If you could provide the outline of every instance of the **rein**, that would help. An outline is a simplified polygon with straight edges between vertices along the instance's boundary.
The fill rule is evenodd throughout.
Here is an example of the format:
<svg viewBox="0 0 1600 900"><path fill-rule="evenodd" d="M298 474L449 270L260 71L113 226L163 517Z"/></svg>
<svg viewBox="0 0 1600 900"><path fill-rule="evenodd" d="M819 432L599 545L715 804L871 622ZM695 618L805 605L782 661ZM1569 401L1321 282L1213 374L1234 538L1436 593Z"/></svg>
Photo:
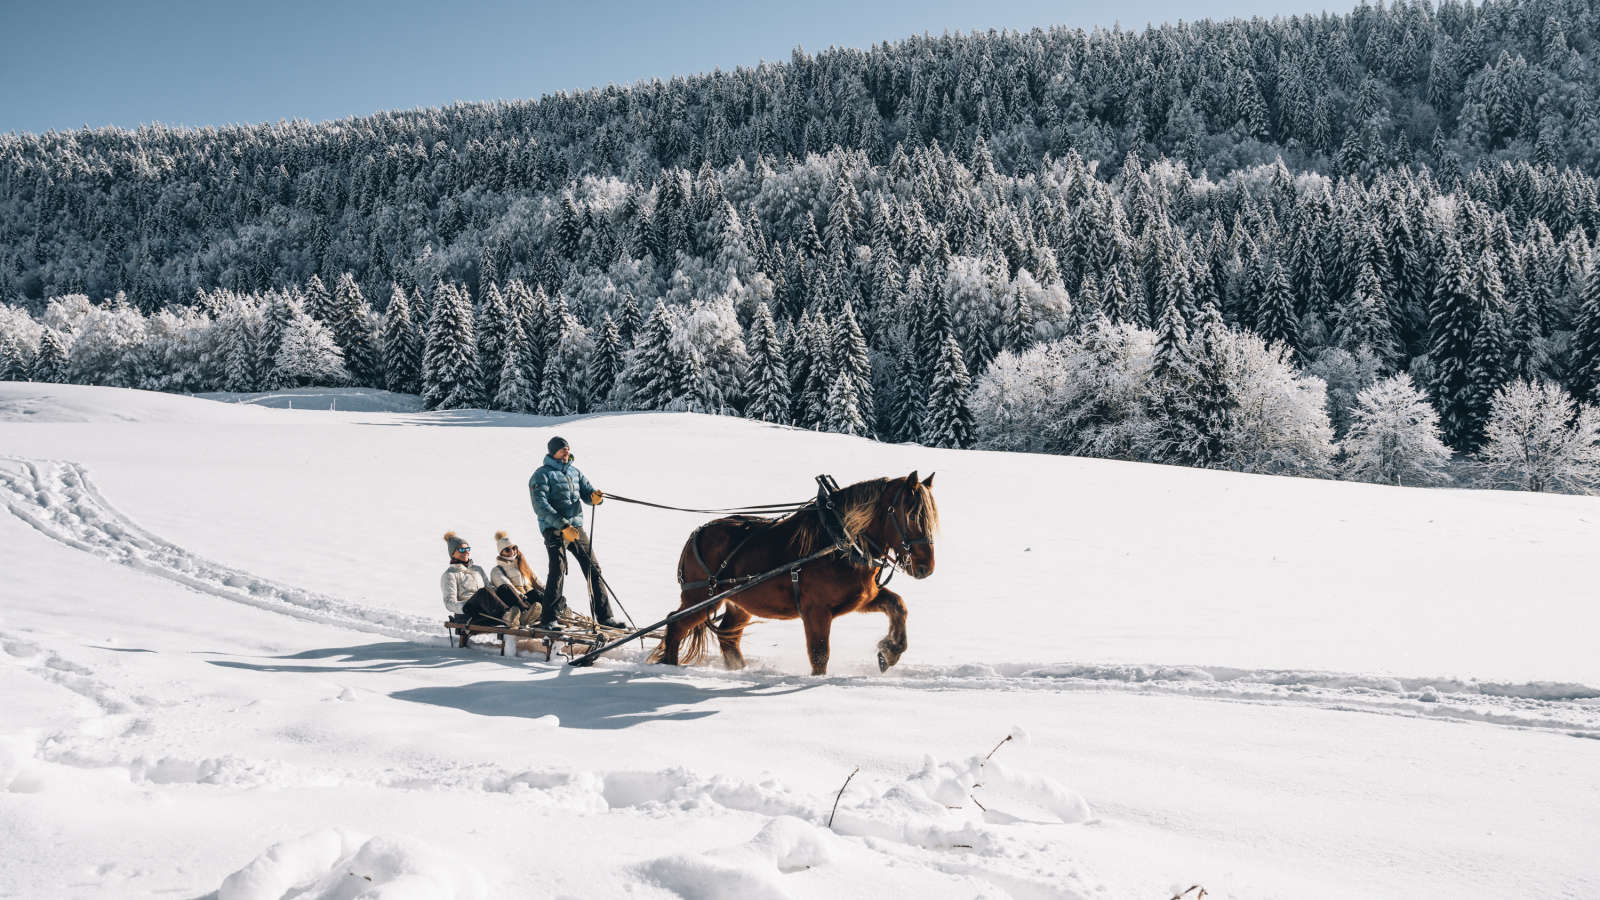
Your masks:
<svg viewBox="0 0 1600 900"><path fill-rule="evenodd" d="M684 508L641 501L614 494L606 494L605 499L614 500L625 503L665 510L706 514L730 514L747 513L756 514L765 512L792 513L809 505L812 501L793 503L769 504L721 509L706 509Z"/></svg>

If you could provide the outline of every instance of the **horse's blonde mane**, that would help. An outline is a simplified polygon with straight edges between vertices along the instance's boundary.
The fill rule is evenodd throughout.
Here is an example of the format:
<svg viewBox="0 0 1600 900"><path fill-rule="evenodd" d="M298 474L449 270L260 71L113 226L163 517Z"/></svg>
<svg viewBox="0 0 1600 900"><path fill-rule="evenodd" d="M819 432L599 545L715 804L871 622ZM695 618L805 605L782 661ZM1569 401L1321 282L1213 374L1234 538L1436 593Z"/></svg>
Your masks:
<svg viewBox="0 0 1600 900"><path fill-rule="evenodd" d="M889 478L877 478L856 483L842 488L834 494L834 501L848 535L853 540L872 523L878 504L891 483ZM911 529L932 537L939 529L939 515L931 491L919 482L909 488L910 499L906 509L900 511ZM791 550L806 556L832 541L818 516L809 507L790 515L785 521L792 522L795 530L790 542Z"/></svg>

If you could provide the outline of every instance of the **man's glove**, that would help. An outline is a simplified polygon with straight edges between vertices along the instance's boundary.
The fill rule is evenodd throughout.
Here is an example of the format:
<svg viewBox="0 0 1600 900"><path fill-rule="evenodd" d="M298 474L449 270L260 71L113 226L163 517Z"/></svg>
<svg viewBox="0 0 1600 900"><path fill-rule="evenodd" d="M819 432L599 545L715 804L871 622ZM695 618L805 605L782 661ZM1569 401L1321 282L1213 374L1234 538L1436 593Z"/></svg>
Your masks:
<svg viewBox="0 0 1600 900"><path fill-rule="evenodd" d="M564 541L569 542L576 542L581 536L579 530L575 527L569 525L562 529L561 534Z"/></svg>
<svg viewBox="0 0 1600 900"><path fill-rule="evenodd" d="M591 493L590 497L591 505L598 506L604 501L604 494L597 490Z"/></svg>

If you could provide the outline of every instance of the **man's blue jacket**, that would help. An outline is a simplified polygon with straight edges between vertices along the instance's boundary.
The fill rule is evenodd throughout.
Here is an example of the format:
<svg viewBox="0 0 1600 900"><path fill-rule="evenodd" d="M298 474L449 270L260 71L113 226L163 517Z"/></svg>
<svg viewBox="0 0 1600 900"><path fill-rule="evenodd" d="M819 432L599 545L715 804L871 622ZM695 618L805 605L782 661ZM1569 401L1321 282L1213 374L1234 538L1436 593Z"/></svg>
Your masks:
<svg viewBox="0 0 1600 900"><path fill-rule="evenodd" d="M563 463L546 454L542 465L529 480L530 497L539 521L540 530L559 529L569 526L583 527L582 504L590 504L590 499L595 490L581 471L569 462Z"/></svg>

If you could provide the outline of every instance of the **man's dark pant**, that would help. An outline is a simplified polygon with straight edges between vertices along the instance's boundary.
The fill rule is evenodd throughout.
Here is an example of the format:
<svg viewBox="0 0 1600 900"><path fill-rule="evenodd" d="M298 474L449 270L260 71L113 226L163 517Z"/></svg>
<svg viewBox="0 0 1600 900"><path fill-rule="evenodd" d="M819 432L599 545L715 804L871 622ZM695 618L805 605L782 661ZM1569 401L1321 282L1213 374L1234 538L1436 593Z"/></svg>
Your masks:
<svg viewBox="0 0 1600 900"><path fill-rule="evenodd" d="M613 620L608 598L601 582L601 573L586 532L580 526L578 540L570 542L564 541L558 529L546 529L543 533L549 558L549 574L545 583L543 620L548 622L554 619L562 593L566 564L566 554L569 550L576 559L590 589L592 616L599 623Z"/></svg>
<svg viewBox="0 0 1600 900"><path fill-rule="evenodd" d="M529 603L518 596L509 586L502 585L493 589L480 587L464 605L463 612L469 616L469 621L475 624L500 625L504 623L506 615L511 608L528 609Z"/></svg>

